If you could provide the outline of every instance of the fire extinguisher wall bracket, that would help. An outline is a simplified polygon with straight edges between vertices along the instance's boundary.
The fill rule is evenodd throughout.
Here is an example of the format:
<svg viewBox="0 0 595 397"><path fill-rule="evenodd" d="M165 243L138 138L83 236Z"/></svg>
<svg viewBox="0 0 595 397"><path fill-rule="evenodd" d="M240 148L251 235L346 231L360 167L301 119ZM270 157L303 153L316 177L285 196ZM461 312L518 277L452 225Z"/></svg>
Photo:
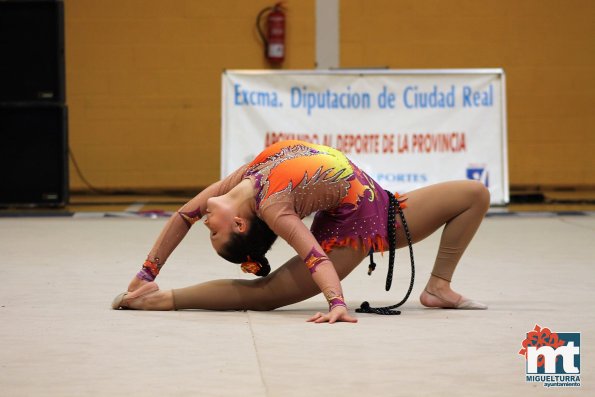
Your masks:
<svg viewBox="0 0 595 397"><path fill-rule="evenodd" d="M256 23L258 32L263 42L265 58L273 65L279 65L284 61L285 57L285 10L281 2L274 5L274 6L265 8L258 14ZM266 14L265 32L263 32L262 19Z"/></svg>

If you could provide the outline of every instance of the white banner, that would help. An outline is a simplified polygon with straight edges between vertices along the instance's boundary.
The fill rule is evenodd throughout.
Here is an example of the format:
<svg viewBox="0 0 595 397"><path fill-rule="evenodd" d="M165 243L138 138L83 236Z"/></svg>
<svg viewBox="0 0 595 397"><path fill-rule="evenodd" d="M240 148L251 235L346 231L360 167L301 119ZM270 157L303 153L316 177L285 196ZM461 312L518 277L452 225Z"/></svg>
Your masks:
<svg viewBox="0 0 595 397"><path fill-rule="evenodd" d="M503 204L509 201L507 162L504 72L499 69L466 70L296 71L225 71L222 78L222 137L221 170L223 177L251 160L268 145L280 140L297 139L323 144L337 148L386 189L403 193L424 186L448 180L475 179L482 181L490 190L492 204Z"/></svg>

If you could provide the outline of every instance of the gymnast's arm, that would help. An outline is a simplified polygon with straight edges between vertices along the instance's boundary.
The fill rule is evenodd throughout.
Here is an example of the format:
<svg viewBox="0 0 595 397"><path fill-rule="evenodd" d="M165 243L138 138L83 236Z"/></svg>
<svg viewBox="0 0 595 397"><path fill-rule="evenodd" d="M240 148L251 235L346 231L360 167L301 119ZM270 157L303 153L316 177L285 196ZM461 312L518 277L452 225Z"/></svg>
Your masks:
<svg viewBox="0 0 595 397"><path fill-rule="evenodd" d="M132 280L129 285L128 290L133 291L146 282L153 281L168 258L174 250L186 235L194 223L201 219L206 210L206 202L211 197L218 196L226 193L241 181L247 166L243 166L222 180L214 183L202 191L171 216L161 232L149 253L142 268Z"/></svg>
<svg viewBox="0 0 595 397"><path fill-rule="evenodd" d="M327 321L331 323L338 321L358 322L355 318L349 315L345 302L339 277L333 264L324 252L315 238L307 227L295 212L288 210L282 210L271 215L270 225L266 218L272 208L267 211L261 212L263 219L273 231L285 240L293 247L311 273L313 280L324 295L329 305L329 314L318 313L309 320L318 323Z"/></svg>

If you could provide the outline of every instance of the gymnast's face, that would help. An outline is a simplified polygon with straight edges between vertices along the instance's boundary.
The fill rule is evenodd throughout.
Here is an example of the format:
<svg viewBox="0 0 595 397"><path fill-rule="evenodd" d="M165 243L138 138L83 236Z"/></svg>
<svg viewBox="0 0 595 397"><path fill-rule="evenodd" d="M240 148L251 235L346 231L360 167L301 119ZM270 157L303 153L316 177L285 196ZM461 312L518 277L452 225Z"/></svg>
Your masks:
<svg viewBox="0 0 595 397"><path fill-rule="evenodd" d="M212 197L207 200L206 218L204 222L205 226L210 229L210 239L214 249L218 252L223 248L228 241L231 233L241 233L245 231L247 227L246 220L236 215L238 211L234 206L232 201L225 196L220 196L216 197Z"/></svg>

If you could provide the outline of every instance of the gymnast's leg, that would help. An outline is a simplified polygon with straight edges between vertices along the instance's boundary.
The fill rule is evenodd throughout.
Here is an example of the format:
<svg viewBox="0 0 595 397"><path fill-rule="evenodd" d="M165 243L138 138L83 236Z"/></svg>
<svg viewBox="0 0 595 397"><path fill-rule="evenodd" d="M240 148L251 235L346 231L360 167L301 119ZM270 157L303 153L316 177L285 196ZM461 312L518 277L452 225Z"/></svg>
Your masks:
<svg viewBox="0 0 595 397"><path fill-rule="evenodd" d="M295 256L278 269L266 277L253 280L235 279L216 280L184 288L171 290L157 291L132 300L127 304L128 308L150 310L168 310L191 309L222 310L272 310L276 308L299 302L320 293L319 289L312 279L311 275L304 263L299 257ZM362 251L345 247L334 250L328 254L336 269L341 280L345 277L367 256Z"/></svg>
<svg viewBox="0 0 595 397"><path fill-rule="evenodd" d="M403 211L414 242L420 241L444 225L438 252L430 278L420 298L422 304L429 307L454 307L463 302L463 298L451 289L450 284L455 269L461 257L483 219L489 207L489 192L481 182L471 181L453 181L437 184L416 190L407 194L407 206ZM401 224L397 236L399 248L407 245L405 234Z"/></svg>

